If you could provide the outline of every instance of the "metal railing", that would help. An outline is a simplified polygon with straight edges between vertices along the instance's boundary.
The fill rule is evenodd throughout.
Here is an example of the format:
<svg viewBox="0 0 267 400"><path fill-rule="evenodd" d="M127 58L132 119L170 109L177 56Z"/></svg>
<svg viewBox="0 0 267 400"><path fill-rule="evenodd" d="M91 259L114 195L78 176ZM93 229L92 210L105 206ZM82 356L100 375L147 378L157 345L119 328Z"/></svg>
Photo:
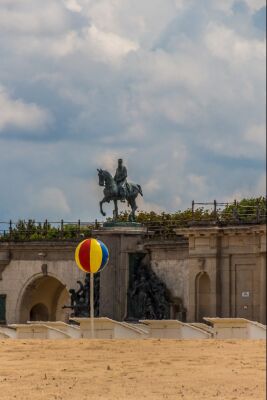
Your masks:
<svg viewBox="0 0 267 400"><path fill-rule="evenodd" d="M261 203L254 205L246 205L240 204L236 201L229 203L218 202L215 200L212 202L198 202L192 201L191 209L173 214L162 214L158 216L158 220L154 217L141 222L146 228L145 237L152 239L169 239L182 240L176 235L175 229L193 226L220 226L250 224L261 224L266 223L266 204ZM92 230L100 229L103 225L104 221L84 222L79 220L75 222L65 221L38 221L32 220L15 222L11 220L9 221L0 221L0 241L68 240L77 240L91 235Z"/></svg>
<svg viewBox="0 0 267 400"><path fill-rule="evenodd" d="M239 203L236 199L233 203L218 202L215 200L212 202L203 203L192 201L192 205L191 209L192 213L192 219L189 223L189 225L210 223L211 224L225 225L256 224L266 223L266 200L264 205L262 202L254 205L245 204Z"/></svg>
<svg viewBox="0 0 267 400"><path fill-rule="evenodd" d="M66 221L62 220L58 221L48 221L22 220L15 222L11 220L7 222L0 221L0 240L45 240L72 240L81 238L89 235L93 229L99 229L104 223L96 220L93 222L83 222L79 220L74 222Z"/></svg>

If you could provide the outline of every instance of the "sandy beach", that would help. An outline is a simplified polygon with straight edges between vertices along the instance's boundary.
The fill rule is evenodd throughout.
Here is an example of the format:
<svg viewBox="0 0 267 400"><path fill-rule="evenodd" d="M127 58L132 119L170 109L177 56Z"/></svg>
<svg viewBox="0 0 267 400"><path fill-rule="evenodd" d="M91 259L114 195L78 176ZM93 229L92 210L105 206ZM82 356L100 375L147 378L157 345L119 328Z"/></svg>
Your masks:
<svg viewBox="0 0 267 400"><path fill-rule="evenodd" d="M211 399L248 400L255 399L260 400L266 398L265 387L265 342L239 340L217 341L213 340L199 341L151 340L134 341L103 340L1 340L0 345L0 400L16 399L21 400L54 400L71 400L104 399L109 400L132 399L144 399L148 400L167 399L172 400Z"/></svg>

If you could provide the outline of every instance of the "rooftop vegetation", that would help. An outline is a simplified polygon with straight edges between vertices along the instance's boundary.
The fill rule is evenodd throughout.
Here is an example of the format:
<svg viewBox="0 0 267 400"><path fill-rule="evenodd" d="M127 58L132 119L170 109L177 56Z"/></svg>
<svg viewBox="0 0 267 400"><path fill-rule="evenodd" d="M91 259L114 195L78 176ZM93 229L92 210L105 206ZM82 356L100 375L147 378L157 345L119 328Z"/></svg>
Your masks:
<svg viewBox="0 0 267 400"><path fill-rule="evenodd" d="M149 212L141 211L137 213L137 222L144 224L158 235L168 236L175 235L173 228L178 227L188 227L194 225L217 225L224 226L228 225L245 224L266 223L266 197L259 197L257 198L245 198L240 201L229 204L225 203L192 203L192 207L183 211L179 210L173 213L169 213L163 212L159 214L153 211ZM82 238L91 236L92 230L100 227L102 223L96 221L92 223L81 223L80 221L71 223L62 221L58 222L37 222L34 220L20 220L14 224L12 221L0 223L0 241L31 241L54 240L79 240ZM125 222L128 220L128 212L124 212L119 215L119 222Z"/></svg>

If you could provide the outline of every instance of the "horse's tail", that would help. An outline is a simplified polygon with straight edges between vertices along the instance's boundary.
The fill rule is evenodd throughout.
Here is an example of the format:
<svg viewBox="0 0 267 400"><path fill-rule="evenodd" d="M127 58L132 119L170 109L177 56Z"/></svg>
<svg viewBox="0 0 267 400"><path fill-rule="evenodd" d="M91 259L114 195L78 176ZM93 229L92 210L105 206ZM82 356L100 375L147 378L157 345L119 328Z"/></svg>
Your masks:
<svg viewBox="0 0 267 400"><path fill-rule="evenodd" d="M141 186L138 184L137 183L138 190L141 196L143 197L143 194Z"/></svg>

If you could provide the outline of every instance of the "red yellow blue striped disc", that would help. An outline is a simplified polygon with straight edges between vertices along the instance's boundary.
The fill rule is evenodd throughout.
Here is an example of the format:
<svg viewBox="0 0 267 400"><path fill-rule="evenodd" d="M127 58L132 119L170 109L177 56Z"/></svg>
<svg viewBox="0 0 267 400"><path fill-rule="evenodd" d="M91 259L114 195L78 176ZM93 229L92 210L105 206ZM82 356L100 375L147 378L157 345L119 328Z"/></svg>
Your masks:
<svg viewBox="0 0 267 400"><path fill-rule="evenodd" d="M102 271L107 264L108 263L109 255L107 247L100 241L96 239L90 238L92 239L87 239L81 242L77 247L75 253L75 259L76 263L80 269L87 273L96 273Z"/></svg>

